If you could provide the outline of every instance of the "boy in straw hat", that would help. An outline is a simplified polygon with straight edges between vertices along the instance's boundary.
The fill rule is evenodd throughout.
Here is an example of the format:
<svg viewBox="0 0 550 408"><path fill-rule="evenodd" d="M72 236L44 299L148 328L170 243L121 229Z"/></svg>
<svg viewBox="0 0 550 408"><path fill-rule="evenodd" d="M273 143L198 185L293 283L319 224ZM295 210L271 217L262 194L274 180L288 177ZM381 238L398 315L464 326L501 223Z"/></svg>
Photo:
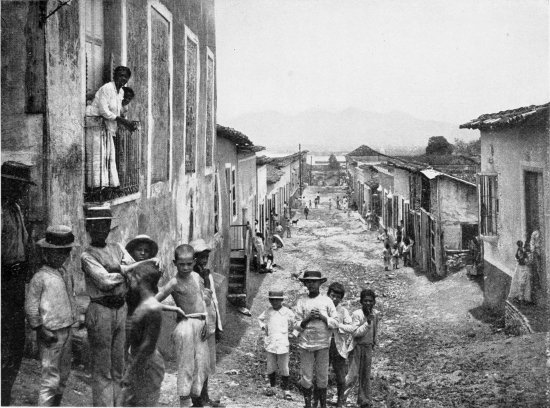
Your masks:
<svg viewBox="0 0 550 408"><path fill-rule="evenodd" d="M37 340L40 351L42 363L42 376L38 402L38 406L60 406L63 392L71 370L71 345L72 337L71 326L78 321L77 309L74 296L72 275L64 269L63 265L69 257L74 243L74 237L70 227L60 225L47 227L46 236L36 244L42 248L44 263L33 277L30 283L25 304L26 315L30 325L37 333Z"/></svg>
<svg viewBox="0 0 550 408"><path fill-rule="evenodd" d="M119 399L120 385L124 370L125 328L127 309L125 300L128 275L138 266L142 263L158 264L158 259L154 258L136 263L121 244L107 242L111 227L112 213L110 207L105 206L85 207L86 229L90 235L91 243L81 255L81 264L85 277L87 293L90 297L90 302L86 314L86 324L90 346L92 366L92 397L94 406L112 406Z"/></svg>
<svg viewBox="0 0 550 408"><path fill-rule="evenodd" d="M265 345L267 365L267 372L270 382L270 388L266 391L266 395L271 396L275 394L273 388L276 384L277 367L281 378L281 386L284 392L284 398L288 400L292 399L289 389L289 343L288 336L289 327L292 327L295 317L294 313L288 308L283 306L284 295L282 291L269 291L268 297L271 307L264 311L258 318L260 327L265 332Z"/></svg>
<svg viewBox="0 0 550 408"><path fill-rule="evenodd" d="M195 264L193 270L198 273L203 280L205 291L204 298L207 309L208 317L208 335L207 340L210 356L210 374L214 374L216 369L216 342L220 340L222 335L223 331L213 273L207 267L210 254L212 248L202 239L195 239L188 244L193 247ZM208 376L204 382L200 398L200 403L215 407L224 407L219 400L212 400L209 395L208 388Z"/></svg>
<svg viewBox="0 0 550 408"><path fill-rule="evenodd" d="M158 244L151 238L148 235L143 234L138 235L128 242L125 248L134 260L137 262L148 260L156 257L158 250ZM141 298L139 290L129 285L128 292L126 296L127 308L126 331L127 333L125 351L129 351L131 339L128 333L132 326L132 319L134 312L138 306ZM162 310L165 311L175 312L184 315L183 311L179 307L162 304ZM157 285L154 285L154 294L158 293L158 289ZM158 272L162 277L162 270Z"/></svg>
<svg viewBox="0 0 550 408"><path fill-rule="evenodd" d="M308 294L299 298L295 308L297 320L295 328L299 331L298 346L301 350L300 356L301 364L301 384L305 402L305 408L311 408L312 394L314 393L322 408L326 408L326 400L328 380L329 358L329 348L332 335L332 329L338 328L337 312L333 301L326 296L320 294L320 287L326 280L319 271L306 271L300 279L308 289ZM316 377L316 385L313 384L314 370Z"/></svg>

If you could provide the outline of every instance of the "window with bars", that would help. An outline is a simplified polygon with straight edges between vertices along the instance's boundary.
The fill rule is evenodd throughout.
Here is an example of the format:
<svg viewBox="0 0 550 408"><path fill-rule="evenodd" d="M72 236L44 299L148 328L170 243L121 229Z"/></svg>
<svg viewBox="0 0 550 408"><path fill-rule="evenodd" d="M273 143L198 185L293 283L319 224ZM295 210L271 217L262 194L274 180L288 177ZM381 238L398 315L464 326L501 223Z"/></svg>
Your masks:
<svg viewBox="0 0 550 408"><path fill-rule="evenodd" d="M498 184L497 175L478 175L479 196L481 231L481 235L494 236L498 234L497 225L497 220L499 208L498 191Z"/></svg>

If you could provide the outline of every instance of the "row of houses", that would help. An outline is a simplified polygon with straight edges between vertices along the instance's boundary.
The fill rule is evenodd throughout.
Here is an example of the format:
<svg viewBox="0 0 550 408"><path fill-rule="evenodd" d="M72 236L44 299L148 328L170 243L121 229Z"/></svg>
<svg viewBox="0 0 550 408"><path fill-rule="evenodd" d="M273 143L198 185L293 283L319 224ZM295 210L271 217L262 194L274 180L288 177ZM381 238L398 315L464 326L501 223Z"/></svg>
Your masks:
<svg viewBox="0 0 550 408"><path fill-rule="evenodd" d="M346 155L348 173L352 189L352 197L362 214L373 213L379 216L381 226L392 230L402 223L405 236L411 237L416 243L413 257L419 267L434 277L444 277L449 271L449 259L470 250L479 238L484 276L484 305L497 315L504 316L511 280L514 272L516 241L530 242L533 231L539 231L541 238L541 262L537 271L540 287L537 294L536 307L545 309L548 286L548 218L550 209L549 186L549 104L483 115L461 126L462 128L479 129L481 133L481 159L473 180L471 164L463 175L458 169L450 174L425 164L382 154L366 146L361 146Z"/></svg>
<svg viewBox="0 0 550 408"><path fill-rule="evenodd" d="M159 245L159 256L164 273L162 284L173 275L172 261L174 247L197 238L204 238L212 247L210 268L223 277L216 282L219 297L246 304L247 281L255 219L260 232L265 232L297 190L303 152L283 158L257 158L256 153L263 150L238 131L216 125L216 48L214 0L89 0L77 2L29 1L1 2L2 89L1 122L2 162L13 160L32 166L32 177L38 186L31 189L23 204L29 231L38 240L50 224L69 224L75 233L77 244L68 265L74 277L76 290L86 302L86 288L79 260L81 252L89 244L82 209L87 205L111 205L115 218L110 239L124 244L137 234L149 234ZM129 106L128 118L136 123L138 130L131 132L119 126L115 140L115 153L121 187L115 191L90 180L94 163L86 143L95 125L85 118L86 99L103 84L112 80L113 68L119 65L130 67L132 73L128 86L132 87L136 96ZM226 303L220 301L221 314L225 317ZM169 344L165 335L160 346ZM167 326L176 324L165 318Z"/></svg>

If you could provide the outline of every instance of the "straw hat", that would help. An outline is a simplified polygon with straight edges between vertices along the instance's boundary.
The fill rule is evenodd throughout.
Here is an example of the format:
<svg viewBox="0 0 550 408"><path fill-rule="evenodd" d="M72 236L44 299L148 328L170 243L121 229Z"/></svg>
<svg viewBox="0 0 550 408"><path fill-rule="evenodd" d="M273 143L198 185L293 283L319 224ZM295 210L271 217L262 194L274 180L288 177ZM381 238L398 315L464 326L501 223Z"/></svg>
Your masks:
<svg viewBox="0 0 550 408"><path fill-rule="evenodd" d="M84 207L84 213L86 221L93 220L114 219L110 206L106 205L102 206L96 206Z"/></svg>
<svg viewBox="0 0 550 408"><path fill-rule="evenodd" d="M271 299L284 299L284 292L282 291L269 291L268 294L268 298Z"/></svg>
<svg viewBox="0 0 550 408"><path fill-rule="evenodd" d="M195 239L190 242L189 245L193 247L195 253L200 253L206 251L211 252L211 247L206 243L204 239Z"/></svg>
<svg viewBox="0 0 550 408"><path fill-rule="evenodd" d="M145 243L148 244L151 250L151 257L155 257L158 252L158 244L151 238L147 235L141 234L135 237L127 243L125 249L131 254L137 245L141 243Z"/></svg>
<svg viewBox="0 0 550 408"><path fill-rule="evenodd" d="M327 282L327 278L323 278L321 272L319 271L305 271L303 277L298 279L303 282L308 281L321 281L321 283Z"/></svg>
<svg viewBox="0 0 550 408"><path fill-rule="evenodd" d="M57 249L66 248L71 248L75 245L74 242L75 238L70 227L63 225L58 225L54 226L49 226L46 231L45 238L40 239L37 243L37 245L43 248Z"/></svg>

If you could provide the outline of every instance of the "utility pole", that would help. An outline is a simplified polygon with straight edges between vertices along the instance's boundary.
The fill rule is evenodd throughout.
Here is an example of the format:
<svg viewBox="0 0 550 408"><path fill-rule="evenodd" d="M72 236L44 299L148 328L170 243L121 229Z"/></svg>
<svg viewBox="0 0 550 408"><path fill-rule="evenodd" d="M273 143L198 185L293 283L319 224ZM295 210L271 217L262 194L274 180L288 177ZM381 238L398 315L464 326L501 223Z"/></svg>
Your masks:
<svg viewBox="0 0 550 408"><path fill-rule="evenodd" d="M313 160L312 154L310 158L310 162L309 179L309 184L311 187L312 183L312 158Z"/></svg>
<svg viewBox="0 0 550 408"><path fill-rule="evenodd" d="M301 203L302 197L302 159L301 148L301 144L299 144L299 193L300 201Z"/></svg>

